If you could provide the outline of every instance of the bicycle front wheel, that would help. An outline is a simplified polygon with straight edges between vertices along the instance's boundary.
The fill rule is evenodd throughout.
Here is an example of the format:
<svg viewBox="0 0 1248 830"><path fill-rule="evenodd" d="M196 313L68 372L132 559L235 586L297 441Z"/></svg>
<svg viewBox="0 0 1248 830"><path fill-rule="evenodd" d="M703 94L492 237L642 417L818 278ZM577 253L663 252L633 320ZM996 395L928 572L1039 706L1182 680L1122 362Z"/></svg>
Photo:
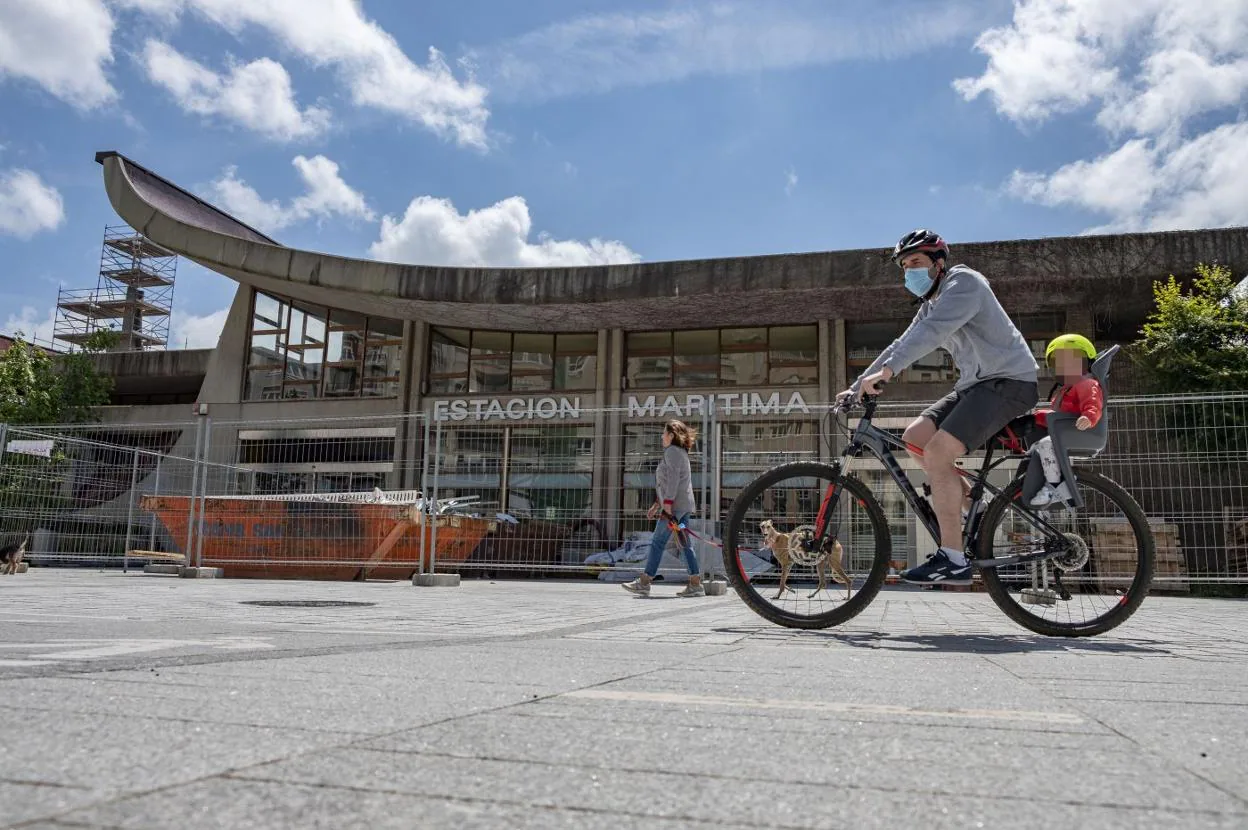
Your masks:
<svg viewBox="0 0 1248 830"><path fill-rule="evenodd" d="M838 466L814 462L798 462L775 467L750 483L732 504L724 537L724 561L729 583L752 610L775 624L795 628L824 628L844 623L866 608L885 582L891 551L891 539L884 513L871 491L857 478L843 475ZM830 543L820 551L809 550L802 541L812 539L822 505L832 493L826 518L831 528Z"/></svg>
<svg viewBox="0 0 1248 830"><path fill-rule="evenodd" d="M1091 636L1110 630L1130 618L1147 594L1152 580L1155 544L1142 508L1120 485L1097 473L1076 469L1077 486L1085 507L1075 511L1058 508L1044 514L1046 521L1067 538L1069 551L1054 559L1010 566L980 569L984 584L995 603L1014 621L1037 633L1049 636ZM982 520L977 545L977 558L989 559L1044 550L1046 535L1018 510L1022 481L1015 481L992 501Z"/></svg>

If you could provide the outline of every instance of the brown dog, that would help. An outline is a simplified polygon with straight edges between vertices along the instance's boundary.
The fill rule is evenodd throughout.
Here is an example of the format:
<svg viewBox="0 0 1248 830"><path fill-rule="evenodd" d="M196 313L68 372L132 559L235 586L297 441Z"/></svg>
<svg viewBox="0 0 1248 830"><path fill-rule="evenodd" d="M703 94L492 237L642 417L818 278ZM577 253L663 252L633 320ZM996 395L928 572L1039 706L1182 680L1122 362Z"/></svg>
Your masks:
<svg viewBox="0 0 1248 830"><path fill-rule="evenodd" d="M0 575L12 574L16 574L25 553L28 540L28 538L23 540L20 544L13 544L7 545L0 549Z"/></svg>
<svg viewBox="0 0 1248 830"><path fill-rule="evenodd" d="M788 590L787 581L793 561L789 551L791 541L790 534L777 532L773 523L770 519L760 522L760 529L764 536L763 546L771 550L781 565L781 575L778 592L773 599L778 599ZM830 565L835 574L846 586L848 600L852 590L852 584L843 567L843 548L839 541L834 540L832 552L820 560L816 566L818 577L818 587L809 596L815 596L827 586L826 566Z"/></svg>

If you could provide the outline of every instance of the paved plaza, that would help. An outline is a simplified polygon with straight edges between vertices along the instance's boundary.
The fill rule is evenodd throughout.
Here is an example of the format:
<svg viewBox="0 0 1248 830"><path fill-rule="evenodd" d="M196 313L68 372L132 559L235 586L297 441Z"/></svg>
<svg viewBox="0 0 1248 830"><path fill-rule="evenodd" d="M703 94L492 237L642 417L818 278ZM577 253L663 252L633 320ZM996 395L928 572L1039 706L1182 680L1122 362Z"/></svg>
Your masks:
<svg viewBox="0 0 1248 830"><path fill-rule="evenodd" d="M582 827L1247 827L1248 815L1248 602L1154 597L1121 629L1093 640L1046 640L1014 626L981 594L886 590L866 613L839 630L796 632L774 627L750 613L734 595L678 601L670 584L645 601L603 582L465 580L460 588L414 588L408 583L329 583L209 580L38 569L0 582L0 827L248 828ZM287 601L357 603L314 607L255 604Z"/></svg>

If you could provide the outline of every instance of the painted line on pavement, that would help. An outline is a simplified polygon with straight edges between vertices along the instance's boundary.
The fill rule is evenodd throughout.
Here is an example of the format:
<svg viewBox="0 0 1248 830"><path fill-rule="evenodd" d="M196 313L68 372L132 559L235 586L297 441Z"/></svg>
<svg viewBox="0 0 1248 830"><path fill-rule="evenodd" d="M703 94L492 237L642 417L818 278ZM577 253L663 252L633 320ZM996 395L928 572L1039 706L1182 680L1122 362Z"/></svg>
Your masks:
<svg viewBox="0 0 1248 830"><path fill-rule="evenodd" d="M729 707L733 708L806 711L814 712L971 720L983 720L1073 725L1083 723L1083 718L1065 713L1016 710L964 709L927 709L881 704L861 704L803 700L783 700L763 698L741 698L660 692L617 691L602 689L586 689L566 693L558 697L643 703Z"/></svg>

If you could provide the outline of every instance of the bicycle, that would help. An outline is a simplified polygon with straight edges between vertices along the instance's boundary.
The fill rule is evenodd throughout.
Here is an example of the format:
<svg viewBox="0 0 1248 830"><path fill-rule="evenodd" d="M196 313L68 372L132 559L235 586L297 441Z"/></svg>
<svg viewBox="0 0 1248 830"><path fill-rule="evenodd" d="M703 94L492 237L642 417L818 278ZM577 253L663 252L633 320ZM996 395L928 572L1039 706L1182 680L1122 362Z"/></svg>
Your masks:
<svg viewBox="0 0 1248 830"><path fill-rule="evenodd" d="M723 543L725 569L730 584L751 609L773 623L792 628L824 628L844 623L863 611L874 600L887 579L892 555L891 531L877 496L849 467L866 453L879 461L918 520L935 540L941 537L932 504L911 483L892 452L907 449L903 441L872 423L879 396L863 396L861 403L833 408L834 417L845 411L848 442L838 462L792 462L767 470L746 486L731 506ZM1142 508L1120 485L1093 470L1065 465L1073 474L1072 500L1056 509L1029 507L1021 498L1026 465L1021 447L1005 428L989 441L979 471L958 469L969 480L971 504L964 530L964 547L994 603L1015 622L1039 634L1051 636L1092 636L1114 628L1134 614L1150 588L1155 544ZM786 585L776 570L758 525L766 518L777 531L787 527L790 566ZM800 587L810 587L838 544L851 585L831 584L801 597ZM989 481L989 475L1011 460L1020 462L1015 475L1001 488ZM850 427L848 411L859 404L863 409L856 426ZM992 460L997 444L1009 445L1014 451Z"/></svg>

